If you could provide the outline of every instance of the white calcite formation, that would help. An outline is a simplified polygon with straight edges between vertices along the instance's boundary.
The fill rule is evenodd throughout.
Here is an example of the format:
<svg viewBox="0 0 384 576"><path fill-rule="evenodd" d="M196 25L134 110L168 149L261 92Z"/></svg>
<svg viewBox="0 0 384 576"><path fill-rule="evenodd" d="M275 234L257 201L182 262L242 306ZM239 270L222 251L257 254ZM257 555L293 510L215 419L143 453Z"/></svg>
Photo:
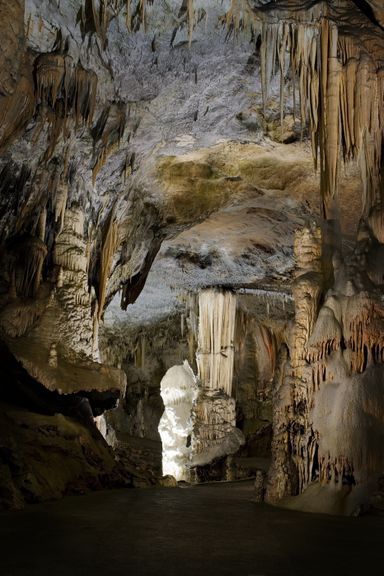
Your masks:
<svg viewBox="0 0 384 576"><path fill-rule="evenodd" d="M202 390L193 408L193 427L191 461L192 466L208 464L217 458L235 453L244 442L244 438L240 430L236 429L236 402L232 396L232 388L234 361L234 345L236 314L236 295L229 291L217 289L210 289L199 292L199 312L197 360Z"/></svg>
<svg viewBox="0 0 384 576"><path fill-rule="evenodd" d="M233 369L234 363L234 337L236 313L236 295L228 291L223 291L215 289L210 289L199 292L199 320L197 362L199 378L205 388L216 390L222 389L230 397L232 390Z"/></svg>
<svg viewBox="0 0 384 576"><path fill-rule="evenodd" d="M183 365L170 368L161 381L161 396L163 400L165 410L159 424L159 432L161 437L163 454L162 461L163 475L171 475L177 480L190 480L190 475L187 467L190 461L191 449L190 439L193 427L192 414L192 407L198 393L198 388L194 374L186 360Z"/></svg>
<svg viewBox="0 0 384 576"><path fill-rule="evenodd" d="M231 396L234 360L234 337L236 314L236 295L231 292L217 289L209 289L199 292L198 344L197 359L199 371L199 389L197 385L197 380L187 362L182 366L170 368L161 383L161 394L165 407L165 411L160 421L159 430L163 446L163 474L171 474L178 480L190 479L189 468L206 465L218 458L236 453L244 441L243 434L236 427L236 400Z"/></svg>

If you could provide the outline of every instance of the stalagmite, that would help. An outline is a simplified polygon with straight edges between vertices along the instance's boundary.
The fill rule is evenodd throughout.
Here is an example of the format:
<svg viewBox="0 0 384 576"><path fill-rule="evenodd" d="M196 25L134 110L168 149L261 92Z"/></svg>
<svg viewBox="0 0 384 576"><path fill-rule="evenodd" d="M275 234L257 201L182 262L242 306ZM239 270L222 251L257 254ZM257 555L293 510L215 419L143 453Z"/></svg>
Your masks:
<svg viewBox="0 0 384 576"><path fill-rule="evenodd" d="M196 379L187 361L183 365L170 368L161 381L161 394L164 404L165 410L159 424L159 431L162 442L162 463L163 475L172 475L177 480L190 481L189 467L190 462L191 446L188 440L192 432L193 425L192 418L192 406L196 398L198 390Z"/></svg>
<svg viewBox="0 0 384 576"><path fill-rule="evenodd" d="M92 130L94 140L95 158L92 174L93 178L93 183L95 183L97 175L106 162L109 156L118 149L121 140L123 136L127 120L126 115L126 109L124 105L120 104L114 104L103 110L95 126Z"/></svg>
<svg viewBox="0 0 384 576"><path fill-rule="evenodd" d="M193 424L193 429L191 437L191 442L190 465L194 467L207 465L216 459L235 454L244 443L244 437L242 433L236 426L236 403L234 399L221 390L206 389L200 392L193 406L192 416Z"/></svg>
<svg viewBox="0 0 384 576"><path fill-rule="evenodd" d="M82 210L72 209L68 209L65 213L63 229L58 233L55 245L54 260L56 265L70 271L86 272L87 265L87 261L85 253L85 243L83 239L84 217Z"/></svg>

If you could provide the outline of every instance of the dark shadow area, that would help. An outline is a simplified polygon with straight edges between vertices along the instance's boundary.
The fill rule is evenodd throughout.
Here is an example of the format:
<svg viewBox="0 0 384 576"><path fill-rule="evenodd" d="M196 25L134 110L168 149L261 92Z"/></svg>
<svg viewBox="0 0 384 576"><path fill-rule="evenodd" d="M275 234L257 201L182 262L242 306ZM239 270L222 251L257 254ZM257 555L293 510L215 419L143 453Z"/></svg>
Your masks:
<svg viewBox="0 0 384 576"><path fill-rule="evenodd" d="M64 395L49 390L32 377L28 373L12 354L4 343L0 342L0 363L1 367L0 388L0 402L14 405L32 412L48 415L59 413L88 422L95 416L106 410L114 407L118 398L118 392L99 392L95 391Z"/></svg>
<svg viewBox="0 0 384 576"><path fill-rule="evenodd" d="M0 513L0 536L2 544L1 573L14 576L78 576L88 574L147 576L319 576L355 576L379 574L384 560L382 537L384 517L347 518L294 512L253 502L253 484L248 482L237 483L204 485L190 488L131 490L100 492L82 497L68 498L63 502L35 505L17 513Z"/></svg>

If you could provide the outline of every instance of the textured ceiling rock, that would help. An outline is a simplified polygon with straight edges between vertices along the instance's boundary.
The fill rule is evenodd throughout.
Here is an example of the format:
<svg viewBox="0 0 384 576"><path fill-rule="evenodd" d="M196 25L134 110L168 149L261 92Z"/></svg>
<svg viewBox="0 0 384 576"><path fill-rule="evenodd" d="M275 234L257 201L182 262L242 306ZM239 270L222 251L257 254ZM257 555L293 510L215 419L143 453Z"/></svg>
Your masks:
<svg viewBox="0 0 384 576"><path fill-rule="evenodd" d="M222 213L202 231L228 225L228 217L240 221L247 210L258 241L250 249L241 233L232 229L234 246L230 256L238 259L231 274L242 279L236 284L262 283L266 273L259 261L275 268L267 283L284 280L290 273L292 247L293 228L315 212L315 177L305 145L294 144L301 135L321 145L320 163L324 206L335 192L339 165L337 152L340 136L333 130L328 149L319 139L326 126L323 119L339 112L339 95L329 77L319 83L319 49L326 46L331 63L334 46L324 40L338 25L340 56L347 75L347 56L360 57L361 49L347 39L356 37L356 22L365 24L361 42L369 61L347 78L354 85L355 97L341 100L345 109L342 119L345 158L356 158L358 149L365 150L366 207L376 180L380 132L377 116L355 115L355 130L347 130L353 109L365 97L372 105L380 83L371 65L379 66L383 55L381 31L353 2L246 2L180 2L173 0L166 3L26 0L24 18L22 3L1 3L4 38L1 88L7 101L0 116L1 159L0 230L5 255L1 283L2 327L8 337L55 333L54 325L65 345L61 357L82 354L91 362L98 361L98 331L105 307L119 291L124 308L135 300L142 289L151 266L164 240L169 240L221 208ZM188 235L166 253L180 263ZM302 95L300 114L294 98L292 65L297 69L297 92ZM325 105L316 90L325 80L330 98ZM81 223L70 232L67 223L76 212ZM226 274L224 251L217 258L222 277ZM17 317L28 310L30 321L20 327ZM361 138L362 125L370 120L367 142ZM43 347L47 356L55 342L48 338ZM17 66L10 66L10 54L16 55ZM286 27L280 25L283 18L293 15ZM360 90L365 77L371 90ZM11 35L9 22L16 22ZM282 232L277 240L276 225Z"/></svg>

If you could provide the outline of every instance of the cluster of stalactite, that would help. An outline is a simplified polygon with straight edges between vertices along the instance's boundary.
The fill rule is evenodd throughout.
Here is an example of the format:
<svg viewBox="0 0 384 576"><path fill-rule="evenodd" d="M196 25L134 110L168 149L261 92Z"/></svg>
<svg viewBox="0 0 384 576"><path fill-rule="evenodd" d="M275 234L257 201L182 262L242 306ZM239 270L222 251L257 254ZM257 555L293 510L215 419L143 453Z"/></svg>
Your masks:
<svg viewBox="0 0 384 576"><path fill-rule="evenodd" d="M106 162L109 156L119 147L126 125L126 106L122 103L114 103L103 110L95 125L92 129L92 134L94 142L94 162L92 170L93 182L95 182L97 175Z"/></svg>
<svg viewBox="0 0 384 576"><path fill-rule="evenodd" d="M80 63L75 66L70 56L57 53L45 53L37 57L35 64L36 90L36 102L42 115L42 119L47 120L50 126L49 143L46 155L46 160L53 154L60 135L68 136L68 117L73 117L76 127L83 123L90 125L93 119L96 103L98 77L93 71L84 69Z"/></svg>
<svg viewBox="0 0 384 576"><path fill-rule="evenodd" d="M231 396L232 388L234 357L234 337L236 313L236 296L232 292L213 289L209 289L199 292L199 327L197 360L199 377L204 386L211 389L223 389L227 395Z"/></svg>
<svg viewBox="0 0 384 576"><path fill-rule="evenodd" d="M86 0L79 11L79 18L84 36L87 33L95 33L100 40L102 48L105 49L108 44L108 29L112 19L122 12L125 12L125 18L127 27L129 31L137 31L142 27L146 32L148 23L148 7L154 3L154 0ZM193 32L197 21L201 20L206 13L204 9L196 10L194 0L186 0L185 2L181 2L178 14L174 14L174 19L178 24L178 26L186 26L188 32L189 44L191 44ZM168 12L172 9L164 2L164 7Z"/></svg>
<svg viewBox="0 0 384 576"><path fill-rule="evenodd" d="M364 211L366 215L378 199L383 136L384 84L381 60L384 49L383 39L377 33L374 26L367 20L367 25L372 35L371 39L365 41L344 24L346 16L352 18L357 9L344 0L331 6L321 3L311 6L304 6L294 2L258 10L257 15L261 22L260 26L254 25L261 39L261 66L263 103L267 107L271 81L278 70L280 75L280 97L281 117L283 121L285 101L288 97L286 84L289 77L294 110L298 92L302 127L309 125L315 164L320 170L324 217L331 218L334 210L334 199L337 194L340 151L341 146L345 160L360 159L362 177L364 185ZM290 8L295 10L295 21L289 18Z"/></svg>

